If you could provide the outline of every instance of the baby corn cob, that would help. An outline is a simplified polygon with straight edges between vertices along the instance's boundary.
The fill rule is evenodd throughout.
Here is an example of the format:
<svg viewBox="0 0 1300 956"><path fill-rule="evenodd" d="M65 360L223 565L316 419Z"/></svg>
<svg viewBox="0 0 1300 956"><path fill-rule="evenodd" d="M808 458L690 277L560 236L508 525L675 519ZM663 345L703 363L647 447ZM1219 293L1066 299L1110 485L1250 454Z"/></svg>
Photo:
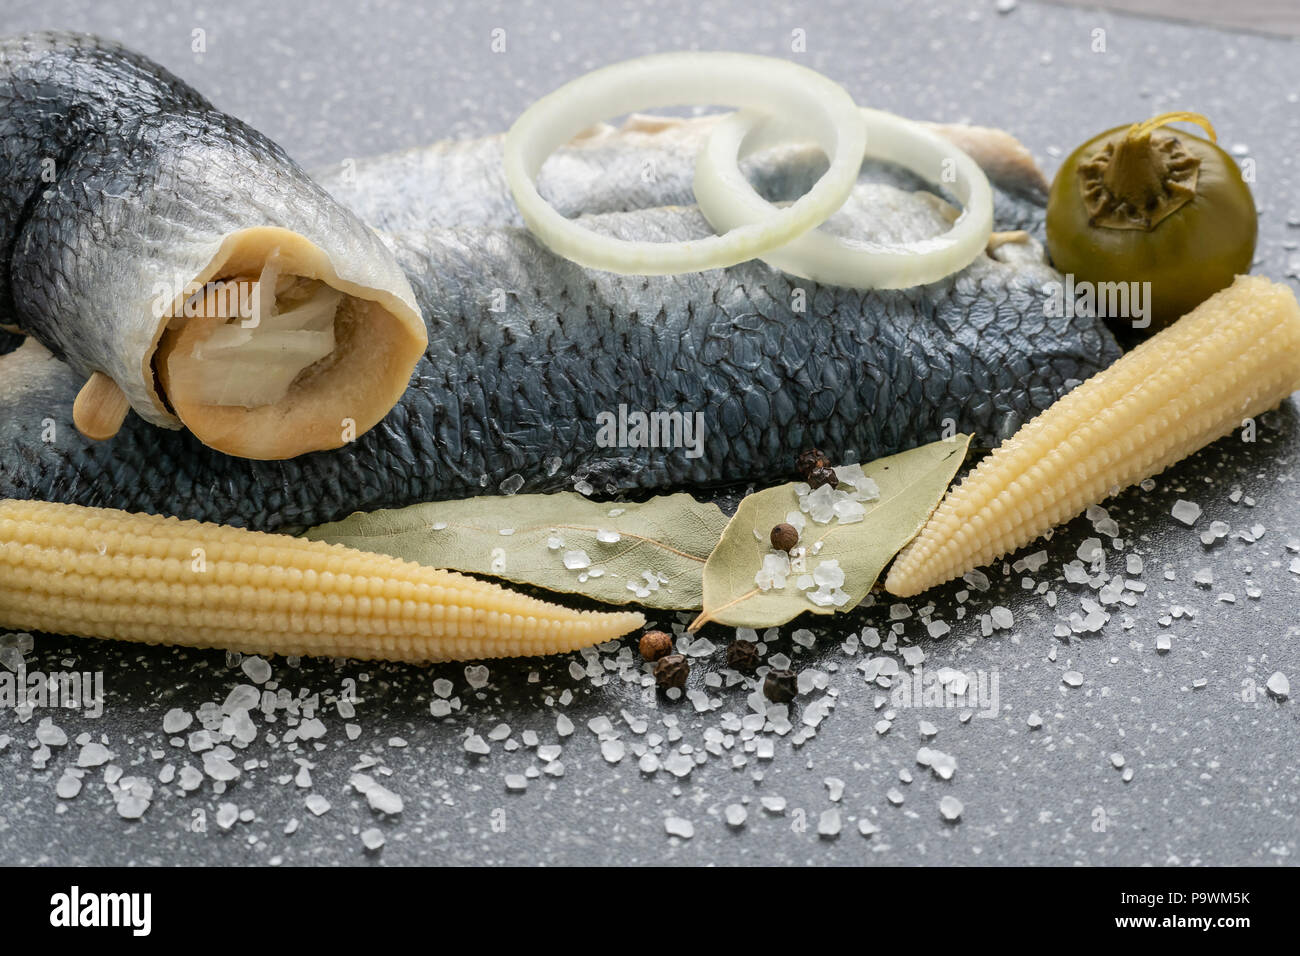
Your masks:
<svg viewBox="0 0 1300 956"><path fill-rule="evenodd" d="M903 550L886 578L885 589L898 596L912 596L1007 554L1121 489L1157 473L1244 424L1243 420L1275 407L1300 387L1300 308L1291 289L1261 277L1240 276L1230 286L1060 399L982 461L941 503L917 537Z"/></svg>
<svg viewBox="0 0 1300 956"><path fill-rule="evenodd" d="M50 503L0 500L0 626L82 636L227 649L250 653L413 661L469 659L552 654L604 642L644 625L642 614L574 611L459 574L326 543L199 522Z"/></svg>

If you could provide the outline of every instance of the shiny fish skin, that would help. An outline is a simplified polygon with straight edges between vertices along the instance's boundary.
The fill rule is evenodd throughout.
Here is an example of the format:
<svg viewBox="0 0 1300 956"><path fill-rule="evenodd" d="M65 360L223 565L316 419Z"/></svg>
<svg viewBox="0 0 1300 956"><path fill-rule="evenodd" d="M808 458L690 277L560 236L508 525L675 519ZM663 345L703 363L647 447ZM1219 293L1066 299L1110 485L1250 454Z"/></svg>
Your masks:
<svg viewBox="0 0 1300 956"><path fill-rule="evenodd" d="M350 160L312 170L315 180L374 227L389 233L430 228L524 224L505 181L502 162L504 135L449 141L366 159ZM564 216L621 212L667 205L694 205L692 182L696 155L719 116L713 115L686 120L634 115L619 128L601 123L545 163L537 181L540 193ZM983 167L995 188L995 219L1001 229L1040 230L1049 186L1024 147L1003 131L982 127L924 124L965 148ZM742 168L761 194L771 201L792 200L807 192L827 168L825 157L814 147L794 144L745 158ZM867 160L861 178L888 182L909 190L933 188L909 171Z"/></svg>
<svg viewBox="0 0 1300 956"><path fill-rule="evenodd" d="M725 270L671 277L625 277L590 271L554 257L523 230L496 174L463 159L499 149L499 138L414 151L357 164L355 182L370 190L357 211L392 231L385 240L409 279L429 328L429 347L404 398L381 424L346 448L278 462L236 460L207 449L186 433L161 431L131 416L116 439L100 445L83 440L70 425L70 405L81 380L32 342L0 361L0 497L35 498L170 514L270 530L321 523L361 510L488 493L518 475L524 491L554 490L585 477L600 493L784 479L799 451L810 445L865 460L935 439L951 424L990 446L1120 353L1100 319L1045 319L1043 285L1058 279L1036 243L1006 245L950 279L912 290L866 293L802 282L754 261ZM642 171L641 145L615 134L602 141L601 180L581 191L593 155L576 146L560 154L575 172L543 184L556 202L604 211L588 221L610 234L665 239L709 234L708 226L682 194L681 149L662 150L664 164L630 203L622 189ZM859 235L925 236L945 229L944 208L903 173L868 167L864 183L830 227ZM621 403L631 410L699 412L704 418L703 454L691 459L680 449L601 448L597 443L598 412L616 412ZM816 155L792 148L749 164L756 186L772 199L786 198L820 172ZM996 228L1041 231L1042 213L1029 180L1021 187L996 178ZM326 175L325 187L348 203L347 181ZM623 214L624 205L659 207L645 213ZM800 290L808 311L793 311ZM443 169L437 157L462 157Z"/></svg>

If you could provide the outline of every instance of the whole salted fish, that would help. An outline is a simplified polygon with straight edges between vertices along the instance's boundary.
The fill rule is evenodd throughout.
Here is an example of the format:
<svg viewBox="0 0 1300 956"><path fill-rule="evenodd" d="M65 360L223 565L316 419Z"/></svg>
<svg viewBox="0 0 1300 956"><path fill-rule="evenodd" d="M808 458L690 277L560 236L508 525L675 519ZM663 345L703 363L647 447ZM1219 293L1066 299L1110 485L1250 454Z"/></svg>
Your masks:
<svg viewBox="0 0 1300 956"><path fill-rule="evenodd" d="M315 215L352 226L343 204L381 232L381 250L403 273L425 325L427 344L405 393L380 424L336 450L265 461L231 458L192 435L130 416L113 440L90 442L72 428L71 407L86 377L67 340L91 294L73 255L64 259L67 308L41 323L18 322L32 337L0 361L0 496L94 504L227 522L265 530L336 520L350 512L474 494L589 487L600 493L774 479L789 473L799 450L816 445L842 460L870 459L964 430L989 446L1120 354L1099 319L1049 317L1047 285L1059 279L1041 249L1044 183L1022 148L1003 132L963 127L943 129L984 166L996 191L995 228L1027 231L946 280L904 291L855 291L793 279L757 261L708 272L658 278L593 272L550 254L521 225L500 173L501 137L447 144L339 165L317 175L330 194L299 185L297 167L268 145L265 169L239 172L214 167L186 182L183 172L204 161L177 138L165 176L198 208L219 195L245 229L267 186L285 174L298 192L300 226ZM711 121L653 121L637 118L623 128L598 127L557 154L543 169L538 188L559 208L612 237L679 240L712 233L690 198L690 166ZM825 227L845 234L911 241L948 229L954 209L911 174L869 162L850 201ZM745 169L759 191L774 201L792 199L820 175L825 159L808 147L793 145L751 156ZM102 261L147 259L139 238L117 229L103 242ZM143 59L97 42L97 56L130 57L134 70L163 72ZM190 226L179 206L171 226L182 236ZM86 228L72 202L69 228ZM12 244L15 224L6 219L4 241ZM240 138L257 135L230 119Z"/></svg>

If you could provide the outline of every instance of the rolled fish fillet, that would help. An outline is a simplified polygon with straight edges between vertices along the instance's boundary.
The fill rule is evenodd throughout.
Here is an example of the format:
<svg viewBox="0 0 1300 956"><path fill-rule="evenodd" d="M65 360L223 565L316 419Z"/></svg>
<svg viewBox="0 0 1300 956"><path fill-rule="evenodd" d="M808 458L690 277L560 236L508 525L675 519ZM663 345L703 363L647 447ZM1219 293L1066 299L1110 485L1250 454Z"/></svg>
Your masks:
<svg viewBox="0 0 1300 956"><path fill-rule="evenodd" d="M0 325L32 336L88 380L74 410L77 427L95 439L113 435L128 407L156 426L188 429L204 444L235 457L278 460L343 445L377 424L400 399L428 342L425 324L406 277L376 233L314 183L279 147L245 124L221 112L170 72L110 42L78 34L42 33L0 40L0 135L6 167L0 178L0 245L11 252L11 269L0 277Z"/></svg>

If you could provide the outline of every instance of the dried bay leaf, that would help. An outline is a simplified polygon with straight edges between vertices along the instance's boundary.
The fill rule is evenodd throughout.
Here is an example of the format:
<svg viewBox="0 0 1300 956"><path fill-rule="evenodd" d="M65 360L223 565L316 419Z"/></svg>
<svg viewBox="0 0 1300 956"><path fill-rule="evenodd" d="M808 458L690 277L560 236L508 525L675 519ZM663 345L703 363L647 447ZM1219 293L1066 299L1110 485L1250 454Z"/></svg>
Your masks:
<svg viewBox="0 0 1300 956"><path fill-rule="evenodd" d="M697 610L702 606L702 569L728 521L715 504L698 502L688 494L660 496L641 503L595 502L571 491L566 493L495 496L419 504L397 509L354 514L345 519L308 530L307 537L389 555L430 566L497 577L550 590L583 595L610 604L635 603L649 608ZM653 587L644 573L654 576Z"/></svg>
<svg viewBox="0 0 1300 956"><path fill-rule="evenodd" d="M967 453L971 435L960 435L862 465L863 474L875 481L880 497L865 504L866 514L860 522L842 523L836 518L822 525L808 517L799 542L806 550L806 574L811 575L822 562L837 561L845 579L840 588L847 596L840 606L815 604L807 595L821 588L800 589L800 571L790 573L783 588L761 590L754 579L770 549L770 529L801 508L794 484L781 485L749 495L740 504L704 568L703 611L691 625L693 631L709 622L741 627L764 628L783 624L806 612L825 615L854 609L867 594L886 565L920 530L945 493Z"/></svg>

